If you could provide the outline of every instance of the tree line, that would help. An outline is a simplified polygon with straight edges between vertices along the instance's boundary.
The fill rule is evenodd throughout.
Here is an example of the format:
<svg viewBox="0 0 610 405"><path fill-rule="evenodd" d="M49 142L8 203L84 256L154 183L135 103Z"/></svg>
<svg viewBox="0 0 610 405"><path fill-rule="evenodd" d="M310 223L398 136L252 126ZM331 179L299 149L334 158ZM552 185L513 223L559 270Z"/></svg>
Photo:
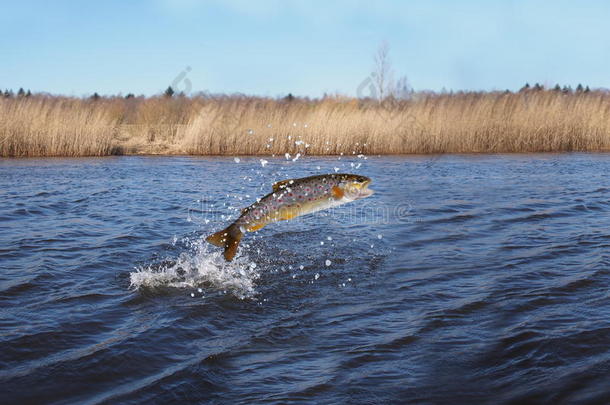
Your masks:
<svg viewBox="0 0 610 405"><path fill-rule="evenodd" d="M19 89L16 94L17 97L28 97L32 96L32 94L30 90L25 91L23 88L19 88ZM5 98L10 98L15 96L15 94L12 89L6 89L3 93L0 89L0 95L4 97Z"/></svg>
<svg viewBox="0 0 610 405"><path fill-rule="evenodd" d="M571 86L567 85L561 86L557 84L551 89L547 88L543 85L536 83L533 87L527 82L518 92L539 91L543 91L547 90L564 93L566 94L575 92L578 93L588 93L591 91L588 85L584 86L579 83L574 91Z"/></svg>

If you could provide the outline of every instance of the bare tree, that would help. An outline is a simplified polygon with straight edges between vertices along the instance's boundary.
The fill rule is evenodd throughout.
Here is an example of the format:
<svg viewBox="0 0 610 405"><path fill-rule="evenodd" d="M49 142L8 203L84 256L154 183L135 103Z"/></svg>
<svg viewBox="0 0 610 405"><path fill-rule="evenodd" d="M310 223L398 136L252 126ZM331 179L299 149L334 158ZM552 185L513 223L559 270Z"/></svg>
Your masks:
<svg viewBox="0 0 610 405"><path fill-rule="evenodd" d="M374 62L375 64L374 71L372 75L377 94L378 101L380 102L390 95L393 87L393 73L389 56L389 44L384 40L380 45L374 57Z"/></svg>

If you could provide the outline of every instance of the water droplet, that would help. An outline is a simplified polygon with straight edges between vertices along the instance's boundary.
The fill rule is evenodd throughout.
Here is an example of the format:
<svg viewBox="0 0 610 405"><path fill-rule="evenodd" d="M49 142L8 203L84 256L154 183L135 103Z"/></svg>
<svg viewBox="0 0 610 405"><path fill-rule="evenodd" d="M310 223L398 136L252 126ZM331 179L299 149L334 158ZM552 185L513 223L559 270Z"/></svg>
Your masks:
<svg viewBox="0 0 610 405"><path fill-rule="evenodd" d="M238 157L234 157L235 164L236 163L240 163L240 158Z"/></svg>
<svg viewBox="0 0 610 405"><path fill-rule="evenodd" d="M383 235L382 234L378 234L377 237L378 239L382 239Z"/></svg>
<svg viewBox="0 0 610 405"><path fill-rule="evenodd" d="M319 273L316 273L314 277L316 281L317 279L318 281L319 276L320 277Z"/></svg>
<svg viewBox="0 0 610 405"><path fill-rule="evenodd" d="M331 238L333 237L329 236L328 235L327 240L331 241L333 239Z"/></svg>
<svg viewBox="0 0 610 405"><path fill-rule="evenodd" d="M325 264L327 267L331 265L332 262L331 261L327 259L325 262Z"/></svg>
<svg viewBox="0 0 610 405"><path fill-rule="evenodd" d="M192 296L190 297L195 297L195 294L193 293L189 294Z"/></svg>

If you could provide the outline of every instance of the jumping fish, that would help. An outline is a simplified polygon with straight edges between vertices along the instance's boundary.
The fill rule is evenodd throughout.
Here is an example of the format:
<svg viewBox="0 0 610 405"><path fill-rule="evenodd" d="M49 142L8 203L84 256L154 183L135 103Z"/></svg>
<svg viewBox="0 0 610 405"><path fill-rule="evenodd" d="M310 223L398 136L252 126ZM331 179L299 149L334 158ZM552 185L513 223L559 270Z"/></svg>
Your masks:
<svg viewBox="0 0 610 405"><path fill-rule="evenodd" d="M368 197L373 194L373 190L367 189L372 180L365 176L350 174L325 174L296 179L283 180L273 184L273 191L250 206L243 209L238 219L226 228L207 237L206 241L214 245L224 248L224 256L227 261L231 261L234 257L243 234L247 232L254 232L271 223L283 220L289 220L297 217L340 205L356 200Z"/></svg>

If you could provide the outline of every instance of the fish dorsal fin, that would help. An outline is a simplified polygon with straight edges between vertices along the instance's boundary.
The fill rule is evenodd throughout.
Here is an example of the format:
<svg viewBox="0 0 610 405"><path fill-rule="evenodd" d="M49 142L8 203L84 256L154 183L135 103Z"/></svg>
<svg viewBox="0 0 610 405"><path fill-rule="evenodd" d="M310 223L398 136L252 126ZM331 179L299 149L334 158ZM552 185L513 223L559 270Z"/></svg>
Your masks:
<svg viewBox="0 0 610 405"><path fill-rule="evenodd" d="M294 180L292 179L286 179L288 180L284 180L274 183L272 187L272 188L274 192L280 191L280 190L285 188L289 185L294 183Z"/></svg>

